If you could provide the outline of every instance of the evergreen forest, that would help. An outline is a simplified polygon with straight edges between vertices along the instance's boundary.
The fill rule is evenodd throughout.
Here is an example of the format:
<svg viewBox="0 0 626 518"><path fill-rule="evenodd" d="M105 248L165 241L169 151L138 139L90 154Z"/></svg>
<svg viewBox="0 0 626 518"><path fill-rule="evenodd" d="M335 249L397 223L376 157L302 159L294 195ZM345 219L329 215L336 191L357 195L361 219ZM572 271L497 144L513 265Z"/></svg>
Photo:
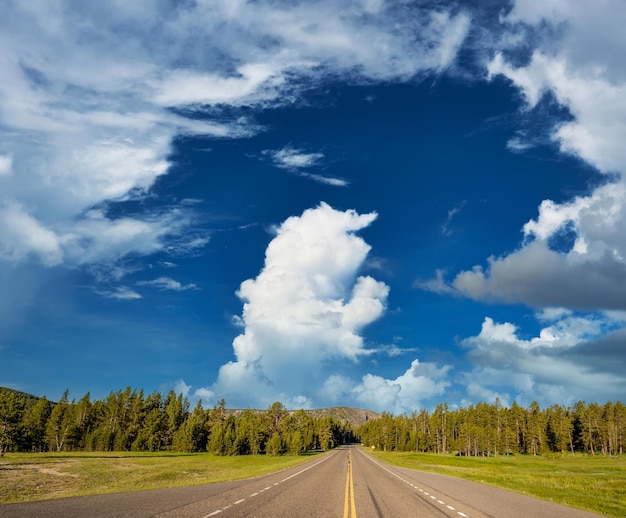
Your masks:
<svg viewBox="0 0 626 518"><path fill-rule="evenodd" d="M224 399L207 411L200 401L192 411L187 399L171 390L164 398L158 391L146 396L142 390L127 389L112 392L103 400L92 401L89 392L79 400L69 401L68 391L57 403L0 387L0 456L6 451L40 452L83 451L143 451L210 452L220 455L266 454L270 455L289 454L297 455L310 450L324 450L356 440L351 426L329 417L315 418L303 410L290 412L280 403L274 403L266 411L246 410L235 412L226 409Z"/></svg>
<svg viewBox="0 0 626 518"><path fill-rule="evenodd" d="M554 405L542 410L536 401L525 408L514 402L510 407L504 407L497 398L494 404L480 403L464 408L449 410L447 403L439 404L430 414L427 410L395 416L385 413L378 419L366 423L355 431L364 445L388 451L405 451L447 453L470 456L482 456L524 454L538 455L550 452L586 452L590 454L614 455L623 453L626 445L626 406L620 402L603 404L578 402L572 408Z"/></svg>
<svg viewBox="0 0 626 518"><path fill-rule="evenodd" d="M237 411L228 410L223 399L211 409L205 409L200 402L191 410L187 399L171 390L164 396L158 392L145 395L143 390L126 389L112 392L103 400L92 400L88 392L79 400L69 400L68 391L57 403L0 387L0 455L8 451L36 452L87 451L143 451L210 452L218 455L287 454L298 455L308 451L329 449L341 444L360 441L366 446L384 450L447 453L471 456L525 454L538 455L550 452L614 455L623 454L626 441L626 406L620 402L603 404L579 402L572 407L556 405L543 409L535 402L524 408L515 403L506 408L497 399L493 404L483 403L450 410L446 403L439 404L432 412L423 409L410 415L384 413L357 426L331 416L320 417L304 410L289 411L278 401L263 411L249 409Z"/></svg>

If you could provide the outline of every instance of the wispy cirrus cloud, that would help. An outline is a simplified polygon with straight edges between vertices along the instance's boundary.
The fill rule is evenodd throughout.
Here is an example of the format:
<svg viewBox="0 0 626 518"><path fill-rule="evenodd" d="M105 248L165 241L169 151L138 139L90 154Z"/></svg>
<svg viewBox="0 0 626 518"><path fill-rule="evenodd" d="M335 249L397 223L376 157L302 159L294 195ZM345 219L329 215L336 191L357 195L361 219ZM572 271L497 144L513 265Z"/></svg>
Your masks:
<svg viewBox="0 0 626 518"><path fill-rule="evenodd" d="M453 219L456 215L462 211L468 201L464 200L454 207L448 210L447 217L445 221L441 226L441 232L444 236L448 236L452 234L452 231L450 227Z"/></svg>
<svg viewBox="0 0 626 518"><path fill-rule="evenodd" d="M196 284L193 283L183 284L169 277L164 276L148 281L138 281L136 284L140 286L148 286L156 288L160 290L183 291L191 290L195 290L199 289Z"/></svg>
<svg viewBox="0 0 626 518"><path fill-rule="evenodd" d="M263 153L271 157L274 165L281 168L294 171L299 171L300 169L312 167L320 164L322 159L324 158L324 154L319 152L311 153L304 152L303 150L289 146L284 147L284 148L276 150L265 150Z"/></svg>
<svg viewBox="0 0 626 518"><path fill-rule="evenodd" d="M112 290L95 291L100 295L106 298L110 298L120 300L135 300L143 298L141 295L130 288L125 286L119 286Z"/></svg>
<svg viewBox="0 0 626 518"><path fill-rule="evenodd" d="M4 74L0 87L0 136L4 144L0 154L0 233L3 237L0 259L13 262L35 260L47 265L91 264L112 259L105 239L81 234L94 223L86 213L96 207L146 196L157 179L169 172L172 140L180 134L222 138L249 136L258 130L253 122L236 114L230 120L219 111L225 107L267 107L292 101L310 80L341 76L365 80L406 80L424 72L441 71L450 66L469 28L469 17L466 13L424 9L407 17L404 2L375 3L322 0L285 4L246 1L177 4L117 3L104 9L97 4L79 4L68 10L56 4L26 4L12 0L4 4L0 30L0 63ZM178 217L177 207L163 209L157 221L136 213L135 225L157 226L159 237L148 246L128 247L126 253L145 254L190 248L181 242L188 219ZM98 224L115 248L128 225L104 210ZM345 185L343 180L307 172L309 179L332 185ZM314 154L299 159L318 160ZM23 223L12 227L16 218ZM175 234L179 242L170 244Z"/></svg>
<svg viewBox="0 0 626 518"><path fill-rule="evenodd" d="M349 186L350 182L342 178L330 177L318 174L302 172L298 173L304 177L323 184L339 187L344 187Z"/></svg>
<svg viewBox="0 0 626 518"><path fill-rule="evenodd" d="M275 150L263 150L263 155L270 157L275 166L289 171L322 184L344 187L350 184L346 179L325 176L317 173L312 173L305 170L314 167L321 166L324 158L324 154L320 152L309 153L301 149L288 146Z"/></svg>

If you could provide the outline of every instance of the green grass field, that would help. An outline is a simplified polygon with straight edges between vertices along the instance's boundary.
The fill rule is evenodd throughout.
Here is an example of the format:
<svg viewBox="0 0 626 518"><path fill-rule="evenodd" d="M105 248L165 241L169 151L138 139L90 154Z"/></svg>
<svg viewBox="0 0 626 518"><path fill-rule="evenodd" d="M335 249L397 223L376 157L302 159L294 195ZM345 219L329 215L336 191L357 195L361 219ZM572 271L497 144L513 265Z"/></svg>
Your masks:
<svg viewBox="0 0 626 518"><path fill-rule="evenodd" d="M580 454L573 455L517 456L502 456L485 458L461 457L446 455L378 451L372 453L375 457L394 465L459 477L491 485L535 497L613 517L626 517L626 456L608 457L599 455L595 456Z"/></svg>
<svg viewBox="0 0 626 518"><path fill-rule="evenodd" d="M161 453L94 452L90 453L47 453L43 454L13 453L0 458L0 504L38 500L61 497L193 485L247 478L281 470L310 459L310 456L217 456L206 453L197 454Z"/></svg>

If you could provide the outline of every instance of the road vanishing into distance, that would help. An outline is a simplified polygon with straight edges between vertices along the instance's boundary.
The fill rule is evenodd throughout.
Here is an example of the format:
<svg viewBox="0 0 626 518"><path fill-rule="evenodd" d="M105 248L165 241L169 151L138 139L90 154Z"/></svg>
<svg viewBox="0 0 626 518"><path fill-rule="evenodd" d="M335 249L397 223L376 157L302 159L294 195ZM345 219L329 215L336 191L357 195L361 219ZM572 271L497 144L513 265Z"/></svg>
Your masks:
<svg viewBox="0 0 626 518"><path fill-rule="evenodd" d="M386 517L393 518L426 517L481 518L487 517L506 518L591 518L597 515L480 484L451 477L391 466L374 459L357 446L345 446L319 456L304 464L273 474L251 479L180 488L67 498L27 503L0 505L0 518L84 518L101 517L218 518L253 517L257 518L306 517L324 518L329 517L353 518Z"/></svg>

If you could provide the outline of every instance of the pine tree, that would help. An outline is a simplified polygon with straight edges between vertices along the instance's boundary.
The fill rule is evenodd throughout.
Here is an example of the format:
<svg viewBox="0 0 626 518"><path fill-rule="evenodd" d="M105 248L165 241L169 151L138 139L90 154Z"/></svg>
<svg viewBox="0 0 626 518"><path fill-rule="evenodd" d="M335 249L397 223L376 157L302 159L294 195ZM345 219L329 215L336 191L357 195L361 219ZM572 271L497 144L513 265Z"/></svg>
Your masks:
<svg viewBox="0 0 626 518"><path fill-rule="evenodd" d="M70 429L71 423L69 419L69 406L68 397L69 391L66 389L61 399L53 408L47 424L46 435L50 449L59 452L63 450Z"/></svg>
<svg viewBox="0 0 626 518"><path fill-rule="evenodd" d="M280 435L278 432L274 432L269 439L266 446L266 452L268 455L275 456L280 454L282 450L282 440Z"/></svg>
<svg viewBox="0 0 626 518"><path fill-rule="evenodd" d="M198 452L206 450L208 438L208 414L202 407L201 401L199 401L194 410L173 435L172 448L175 451L190 452Z"/></svg>
<svg viewBox="0 0 626 518"><path fill-rule="evenodd" d="M21 424L23 417L25 405L25 399L12 391L0 390L0 457L2 456L16 444L21 432Z"/></svg>
<svg viewBox="0 0 626 518"><path fill-rule="evenodd" d="M164 440L166 448L167 447L171 446L174 435L188 417L189 413L189 402L185 399L184 401L181 393L177 396L174 391L170 391L166 397L165 404L165 411L167 422L167 427Z"/></svg>
<svg viewBox="0 0 626 518"><path fill-rule="evenodd" d="M528 409L527 418L528 441L531 454L536 455L541 454L546 441L545 435L546 427L546 422L537 401L533 401Z"/></svg>
<svg viewBox="0 0 626 518"><path fill-rule="evenodd" d="M52 410L52 404L43 396L25 413L23 429L27 442L27 451L40 452L47 450L46 435L46 425Z"/></svg>

